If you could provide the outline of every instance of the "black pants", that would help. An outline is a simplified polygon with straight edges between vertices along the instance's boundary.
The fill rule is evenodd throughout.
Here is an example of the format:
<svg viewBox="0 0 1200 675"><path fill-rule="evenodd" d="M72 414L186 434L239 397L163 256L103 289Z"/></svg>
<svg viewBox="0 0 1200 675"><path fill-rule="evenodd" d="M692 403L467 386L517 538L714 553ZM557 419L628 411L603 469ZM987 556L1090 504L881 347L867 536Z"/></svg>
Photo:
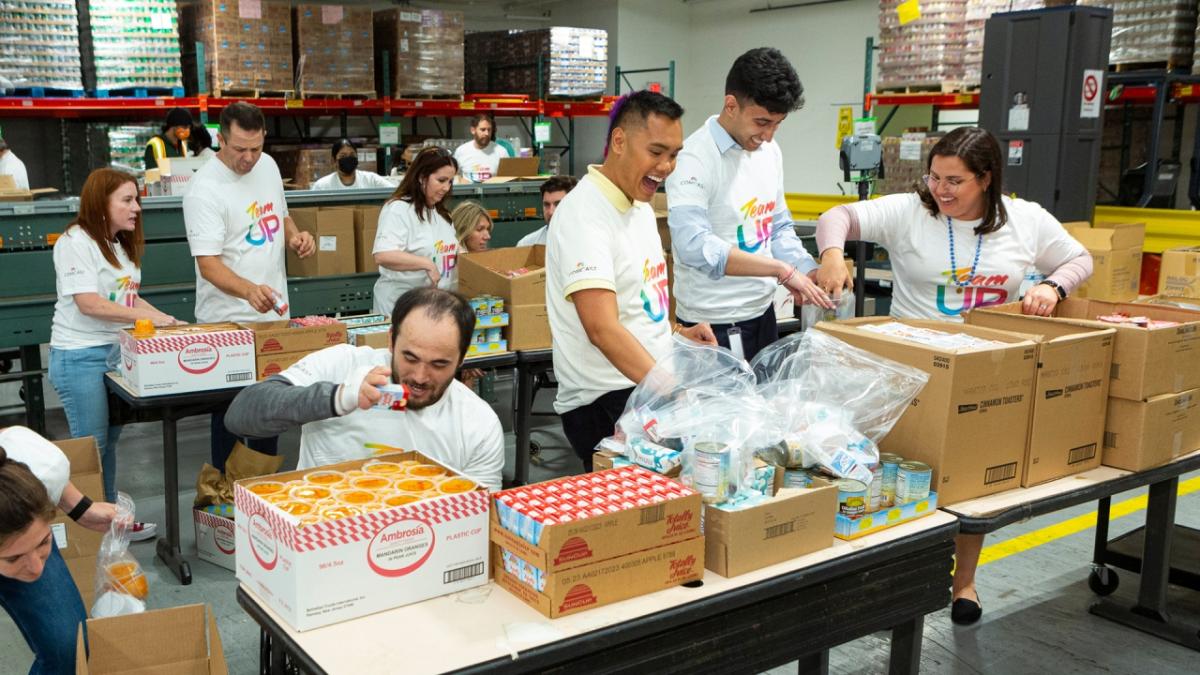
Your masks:
<svg viewBox="0 0 1200 675"><path fill-rule="evenodd" d="M613 435L617 423L634 388L630 388L606 393L591 403L560 415L564 432L572 448L582 461L586 472L591 472L593 468L592 458L596 445L603 439Z"/></svg>
<svg viewBox="0 0 1200 675"><path fill-rule="evenodd" d="M772 304L764 314L757 318L730 324L713 324L712 328L720 345L726 348L730 347L728 332L730 328L735 327L741 329L741 339L744 357L748 362L761 350L772 343L778 340L778 329L774 307ZM690 327L696 324L680 320L681 325Z"/></svg>
<svg viewBox="0 0 1200 675"><path fill-rule="evenodd" d="M240 438L227 429L224 422L228 407L228 403L219 410L212 412L210 426L210 439L211 463L215 468L224 473L226 461L232 452L235 444L241 440L246 447L261 453L274 456L278 454L278 437L265 438L261 439Z"/></svg>

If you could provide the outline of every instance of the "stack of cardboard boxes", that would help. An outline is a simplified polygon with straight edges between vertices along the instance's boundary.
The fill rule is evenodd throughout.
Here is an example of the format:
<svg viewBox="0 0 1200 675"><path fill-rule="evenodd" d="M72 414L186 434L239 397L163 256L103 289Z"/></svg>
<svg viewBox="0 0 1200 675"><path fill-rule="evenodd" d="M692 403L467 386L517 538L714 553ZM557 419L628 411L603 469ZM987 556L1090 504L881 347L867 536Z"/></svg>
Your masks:
<svg viewBox="0 0 1200 675"><path fill-rule="evenodd" d="M503 331L509 351L546 349L551 347L551 338L545 298L546 271L544 246L495 249L483 252L462 255L458 259L459 291L467 297L491 295L504 299L510 323ZM523 269L527 271L514 276L508 274Z"/></svg>
<svg viewBox="0 0 1200 675"><path fill-rule="evenodd" d="M445 97L462 98L464 91L464 25L463 12L409 9L378 10L374 15L377 87L380 92L390 90L391 97ZM390 71L392 79L389 87L385 87L382 78ZM386 68L384 63L385 57L389 61Z"/></svg>
<svg viewBox="0 0 1200 675"><path fill-rule="evenodd" d="M360 94L374 97L375 91L372 12L370 8L325 4L303 4L294 7L295 43L295 62L298 67L298 78L301 95L320 94Z"/></svg>
<svg viewBox="0 0 1200 675"><path fill-rule="evenodd" d="M1195 299L1200 298L1200 247L1179 247L1165 250L1162 255L1157 294L1164 296Z"/></svg>
<svg viewBox="0 0 1200 675"><path fill-rule="evenodd" d="M196 3L183 5L181 15L186 82L191 86L196 80L196 54L194 46L199 41L203 46L207 91L215 96L236 92L267 94L293 91L292 28L289 2L268 0L251 3L220 0L202 0Z"/></svg>
<svg viewBox="0 0 1200 675"><path fill-rule="evenodd" d="M1097 223L1094 227L1088 222L1069 222L1063 224L1072 236L1088 249L1093 258L1094 271L1090 279L1074 291L1074 297L1114 302L1131 302L1137 300L1145 234L1145 225L1140 223Z"/></svg>
<svg viewBox="0 0 1200 675"><path fill-rule="evenodd" d="M340 322L296 328L287 320L240 324L252 333L253 337L256 380L261 380L281 372L309 354L327 347L347 343L347 326Z"/></svg>

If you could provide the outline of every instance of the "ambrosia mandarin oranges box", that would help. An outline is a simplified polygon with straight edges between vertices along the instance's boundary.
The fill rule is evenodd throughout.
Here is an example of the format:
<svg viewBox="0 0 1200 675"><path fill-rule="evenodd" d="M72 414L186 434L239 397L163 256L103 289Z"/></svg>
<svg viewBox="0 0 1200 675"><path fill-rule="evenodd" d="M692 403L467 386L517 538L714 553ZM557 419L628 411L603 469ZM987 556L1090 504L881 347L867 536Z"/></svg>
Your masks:
<svg viewBox="0 0 1200 675"><path fill-rule="evenodd" d="M129 389L139 396L183 393L243 386L253 383L255 376L254 333L235 324L195 324L155 328L144 335L135 329L124 329L119 336L122 360L120 372Z"/></svg>
<svg viewBox="0 0 1200 675"><path fill-rule="evenodd" d="M488 575L488 493L483 487L416 452L405 452L243 480L235 483L236 571L238 579L248 585L296 630L303 631L486 584Z"/></svg>

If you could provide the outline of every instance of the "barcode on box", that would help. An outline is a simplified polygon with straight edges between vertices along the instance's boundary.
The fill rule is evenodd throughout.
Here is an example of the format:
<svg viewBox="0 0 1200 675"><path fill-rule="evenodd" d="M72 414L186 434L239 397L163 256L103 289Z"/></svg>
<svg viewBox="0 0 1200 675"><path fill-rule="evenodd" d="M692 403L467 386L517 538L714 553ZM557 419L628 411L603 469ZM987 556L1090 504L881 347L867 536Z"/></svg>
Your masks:
<svg viewBox="0 0 1200 675"><path fill-rule="evenodd" d="M227 382L235 382L253 380L254 374L250 372L240 372L238 373L230 373L226 375Z"/></svg>
<svg viewBox="0 0 1200 675"><path fill-rule="evenodd" d="M986 470L985 475L985 484L989 485L1013 479L1016 475L1017 463L1013 462L1007 464L991 467Z"/></svg>
<svg viewBox="0 0 1200 675"><path fill-rule="evenodd" d="M659 522L665 518L665 504L660 504L656 506L643 508L641 515L640 525L645 525Z"/></svg>
<svg viewBox="0 0 1200 675"><path fill-rule="evenodd" d="M483 574L485 565L481 562L457 568L444 572L443 584L450 584Z"/></svg>
<svg viewBox="0 0 1200 675"><path fill-rule="evenodd" d="M1096 455L1096 444L1090 444L1071 449L1069 453L1068 464L1075 464L1093 459Z"/></svg>
<svg viewBox="0 0 1200 675"><path fill-rule="evenodd" d="M1105 448L1118 448L1118 434L1115 432L1106 431L1104 434L1104 439L1103 444Z"/></svg>
<svg viewBox="0 0 1200 675"><path fill-rule="evenodd" d="M783 523L766 528L764 539L770 539L789 534L794 533L794 521L788 521L790 522Z"/></svg>

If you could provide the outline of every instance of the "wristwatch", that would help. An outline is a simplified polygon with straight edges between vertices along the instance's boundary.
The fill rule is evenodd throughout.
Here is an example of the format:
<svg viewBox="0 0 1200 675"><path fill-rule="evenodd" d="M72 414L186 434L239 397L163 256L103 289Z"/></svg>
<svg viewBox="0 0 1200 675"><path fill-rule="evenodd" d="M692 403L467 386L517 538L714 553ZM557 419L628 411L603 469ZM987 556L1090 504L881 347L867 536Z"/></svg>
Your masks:
<svg viewBox="0 0 1200 675"><path fill-rule="evenodd" d="M1056 291L1060 301L1065 300L1068 294L1057 282L1047 279L1039 282L1039 285L1047 285Z"/></svg>

